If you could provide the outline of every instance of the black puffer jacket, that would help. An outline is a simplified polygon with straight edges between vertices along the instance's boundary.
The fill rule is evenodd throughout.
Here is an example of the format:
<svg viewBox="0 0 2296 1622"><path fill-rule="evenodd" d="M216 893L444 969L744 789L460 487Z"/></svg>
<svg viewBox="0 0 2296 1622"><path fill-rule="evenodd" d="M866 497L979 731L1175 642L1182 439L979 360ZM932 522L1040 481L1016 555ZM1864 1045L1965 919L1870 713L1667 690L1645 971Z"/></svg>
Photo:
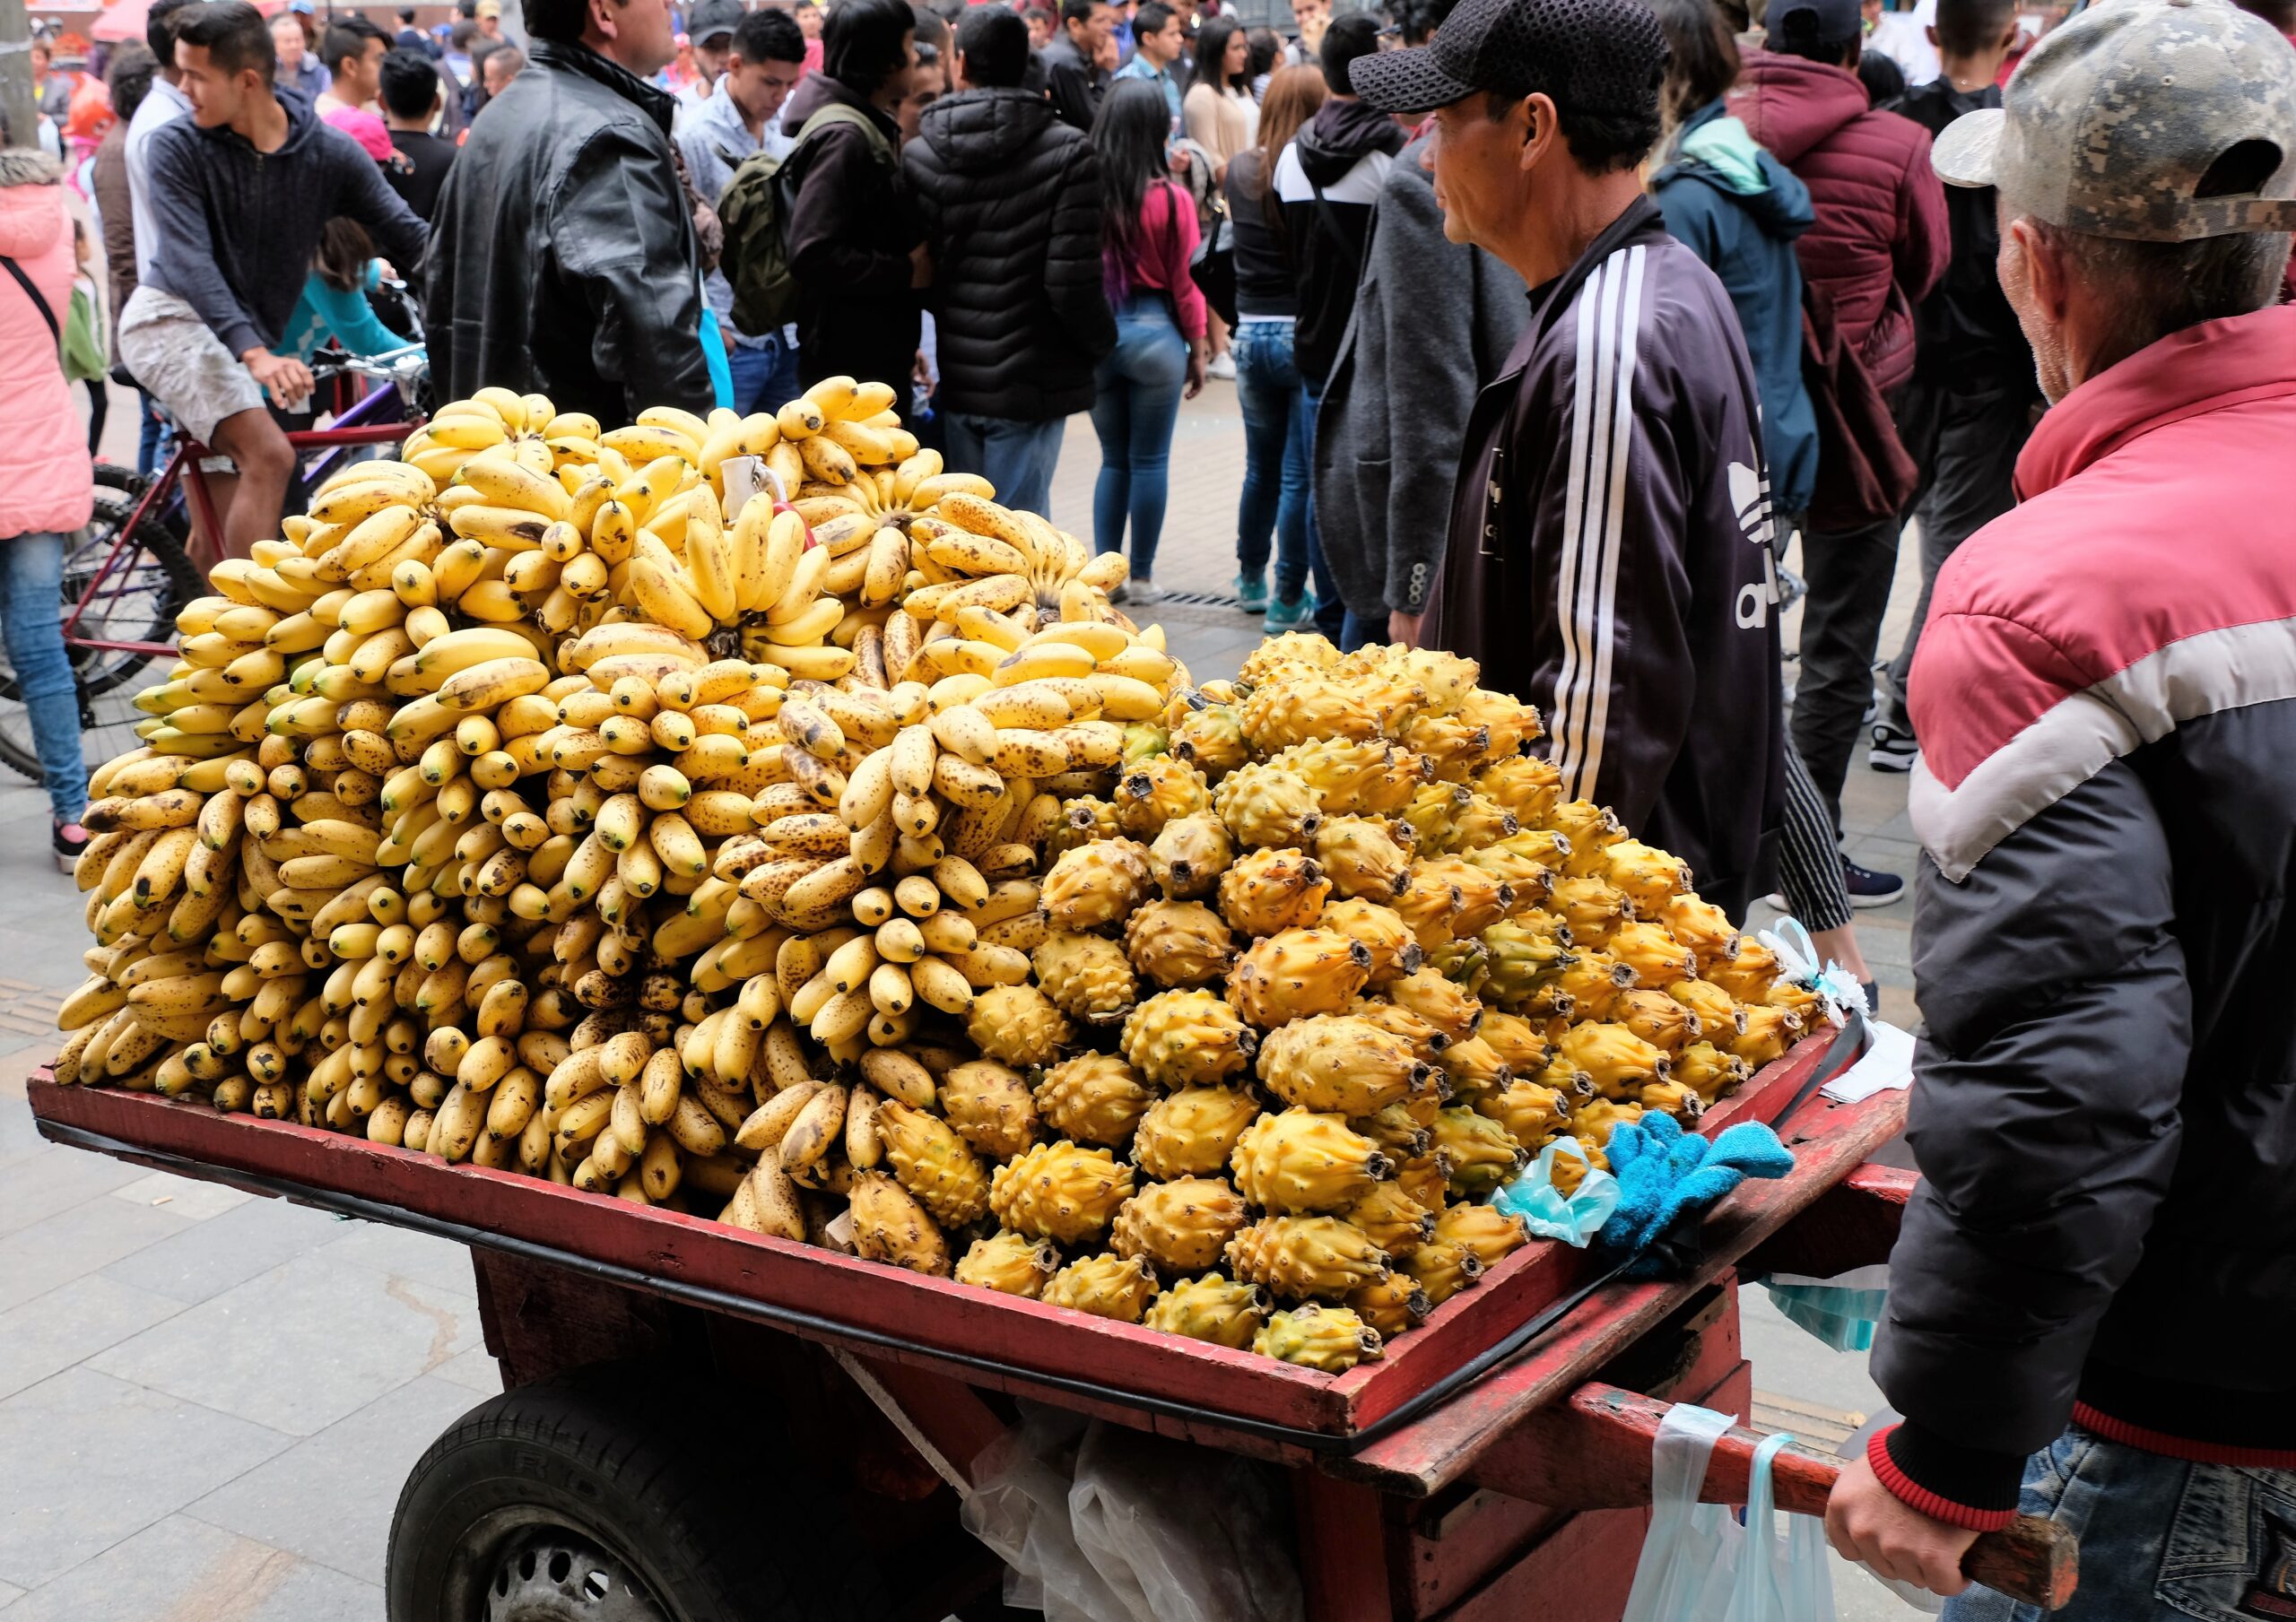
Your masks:
<svg viewBox="0 0 2296 1622"><path fill-rule="evenodd" d="M965 91L934 103L922 117L920 136L904 150L903 166L936 271L929 299L937 321L944 408L996 418L1039 421L1088 409L1093 401L1093 366L1115 345L1115 323L1102 286L1099 180L1095 153L1086 139L1060 120L1050 102L1013 88Z"/></svg>
<svg viewBox="0 0 2296 1622"><path fill-rule="evenodd" d="M702 308L700 254L667 134L674 105L671 97L582 46L534 40L528 65L476 120L438 199L427 271L425 325L433 376L441 398L464 398L483 385L547 393L561 411L588 412L608 424L631 421L646 406L667 404L706 412L715 399L699 336Z"/></svg>
<svg viewBox="0 0 2296 1622"><path fill-rule="evenodd" d="M921 331L919 296L912 288L911 250L923 239L895 155L901 143L898 125L866 99L826 74L815 74L800 87L819 92L806 114L836 101L863 110L883 140L848 122L822 126L792 153L784 169L796 189L786 231L790 266L799 289L800 377L805 385L841 374L904 388L913 369ZM785 115L784 130L800 129Z"/></svg>

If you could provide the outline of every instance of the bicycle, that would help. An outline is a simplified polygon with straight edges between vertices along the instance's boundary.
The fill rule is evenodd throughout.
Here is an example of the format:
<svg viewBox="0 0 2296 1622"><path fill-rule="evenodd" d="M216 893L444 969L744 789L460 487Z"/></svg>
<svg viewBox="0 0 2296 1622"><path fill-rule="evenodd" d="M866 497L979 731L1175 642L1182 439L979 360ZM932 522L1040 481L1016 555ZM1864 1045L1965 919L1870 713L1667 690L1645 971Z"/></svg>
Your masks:
<svg viewBox="0 0 2296 1622"><path fill-rule="evenodd" d="M167 463L147 481L126 470L100 464L94 513L87 528L67 539L61 603L64 636L77 682L84 761L90 770L138 744L132 729L144 716L133 707L134 695L174 663L174 619L182 607L205 592L206 583L187 551L187 518L205 535L221 533L219 516L200 464L208 447L179 436ZM371 357L328 359L313 367L315 379L344 375L371 378L377 385L326 429L292 431L286 436L291 447L311 455L289 499L324 481L344 460L363 447L397 443L425 420L422 395L429 380L426 352L415 345ZM0 762L36 783L41 773L28 713L21 702L12 664L0 651Z"/></svg>

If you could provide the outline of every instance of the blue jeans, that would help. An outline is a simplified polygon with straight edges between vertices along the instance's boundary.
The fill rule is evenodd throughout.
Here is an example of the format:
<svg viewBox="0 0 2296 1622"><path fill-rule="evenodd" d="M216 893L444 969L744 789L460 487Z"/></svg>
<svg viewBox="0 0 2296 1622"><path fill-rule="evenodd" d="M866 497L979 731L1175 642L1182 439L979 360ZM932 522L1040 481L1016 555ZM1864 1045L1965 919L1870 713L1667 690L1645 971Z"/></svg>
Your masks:
<svg viewBox="0 0 2296 1622"><path fill-rule="evenodd" d="M1369 644L1386 644L1389 641L1386 620L1366 620L1351 611L1345 613L1341 635L1337 645L1344 651L1351 651Z"/></svg>
<svg viewBox="0 0 2296 1622"><path fill-rule="evenodd" d="M1312 477L1306 528L1310 568L1315 583L1318 603L1314 619L1317 631L1348 651L1344 639L1346 611L1335 580L1324 556L1313 504ZM1310 469L1320 390L1302 378L1300 393L1305 417Z"/></svg>
<svg viewBox="0 0 2296 1622"><path fill-rule="evenodd" d="M83 762L76 682L64 642L60 610L65 538L56 533L32 533L0 541L0 630L22 703L28 712L54 819L62 823L76 822L87 804L87 772Z"/></svg>
<svg viewBox="0 0 2296 1622"><path fill-rule="evenodd" d="M2050 1447L2028 1460L2021 1496L2021 1512L2051 1519L2075 1533L2081 1545L2079 1585L2068 1609L2048 1614L2061 1622L2238 1622L2241 1618L2285 1615L2296 1605L2296 1585L2285 1566L2273 1576L2274 1522L2296 1528L2296 1470L2189 1463L2104 1440L2074 1424ZM1945 1622L2037 1622L2045 1614L1986 1589L1973 1588L1946 1604Z"/></svg>
<svg viewBox="0 0 2296 1622"><path fill-rule="evenodd" d="M727 351L734 395L733 409L745 416L761 410L773 411L803 393L798 379L796 349L776 335L760 345L736 344Z"/></svg>
<svg viewBox="0 0 2296 1622"><path fill-rule="evenodd" d="M1037 422L952 412L944 412L948 443L947 463L950 471L979 474L996 488L996 499L1005 507L1050 517L1049 496L1065 429L1065 416Z"/></svg>
<svg viewBox="0 0 2296 1622"><path fill-rule="evenodd" d="M1095 553L1123 551L1127 517L1131 533L1130 573L1135 578L1149 579L1167 506L1170 451L1185 381L1189 347L1175 324L1161 291L1134 293L1117 312L1118 337L1114 350L1098 364L1095 374L1096 398L1090 415L1100 445L1102 463L1095 488L1093 524Z"/></svg>
<svg viewBox="0 0 2296 1622"><path fill-rule="evenodd" d="M1245 426L1247 461L1239 510L1237 551L1240 573L1247 578L1257 578L1267 569L1273 537L1276 565L1275 595L1278 602L1297 603L1307 579L1311 422L1300 408L1298 374L1293 359L1294 328L1290 323L1247 320L1235 329L1231 347L1237 369L1237 388Z"/></svg>
<svg viewBox="0 0 2296 1622"><path fill-rule="evenodd" d="M139 476L147 477L162 463L169 453L170 439L169 422L158 407L153 396L139 388L137 392L140 406L140 423L136 470Z"/></svg>

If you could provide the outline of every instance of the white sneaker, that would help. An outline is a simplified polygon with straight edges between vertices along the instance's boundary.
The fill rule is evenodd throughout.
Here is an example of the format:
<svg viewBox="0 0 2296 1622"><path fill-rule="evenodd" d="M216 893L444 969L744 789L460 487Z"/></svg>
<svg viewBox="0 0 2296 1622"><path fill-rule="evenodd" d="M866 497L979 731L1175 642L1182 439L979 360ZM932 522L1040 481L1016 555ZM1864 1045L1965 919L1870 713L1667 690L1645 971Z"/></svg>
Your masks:
<svg viewBox="0 0 2296 1622"><path fill-rule="evenodd" d="M1224 352L1212 359L1207 368L1207 376L1213 378L1232 382L1237 377L1237 368L1231 352Z"/></svg>
<svg viewBox="0 0 2296 1622"><path fill-rule="evenodd" d="M1167 594L1153 584L1148 577L1132 577L1125 583L1123 602L1130 605L1151 605L1163 600Z"/></svg>

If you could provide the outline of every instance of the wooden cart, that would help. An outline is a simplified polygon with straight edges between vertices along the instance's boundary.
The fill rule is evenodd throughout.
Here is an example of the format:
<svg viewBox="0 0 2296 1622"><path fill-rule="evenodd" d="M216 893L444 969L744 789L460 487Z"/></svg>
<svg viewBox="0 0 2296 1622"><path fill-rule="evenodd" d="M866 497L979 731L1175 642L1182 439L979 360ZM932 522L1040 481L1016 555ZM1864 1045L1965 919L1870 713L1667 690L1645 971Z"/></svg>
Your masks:
<svg viewBox="0 0 2296 1622"><path fill-rule="evenodd" d="M1774 1269L1822 1276L1886 1258L1912 1178L1866 1158L1902 1125L1901 1092L1842 1106L1812 1095L1780 1126L1797 1164L1786 1180L1743 1184L1705 1223L1705 1262L1678 1280L1597 1287L1523 1347L1521 1331L1596 1277L1586 1253L1544 1242L1519 1250L1376 1361L1336 1377L517 1175L191 1104L34 1080L30 1105L48 1138L184 1175L452 1238L472 1247L486 1345L509 1388L443 1436L409 1479L394 1527L388 1584L392 1622L507 1622L577 1615L604 1622L999 1617L998 1565L957 1525L977 1459L1010 1425L1020 1397L1269 1462L1288 1472L1299 1572L1317 1622L1538 1618L1596 1622L1621 1615L1648 1513L1650 1443L1669 1399L1746 1413L1753 1383L1738 1336L1737 1281ZM1972 1548L1970 1575L2048 1609L2064 1604L2074 1583L2073 1545L2046 1522L2021 1522ZM1780 1116L1825 1059L1827 1042L1813 1037L1709 1114L1703 1128ZM1780 1508L1820 1513L1839 1461L1789 1448L1774 1471ZM1741 1427L1718 1446L1705 1487L1709 1501L1742 1502L1755 1436Z"/></svg>

